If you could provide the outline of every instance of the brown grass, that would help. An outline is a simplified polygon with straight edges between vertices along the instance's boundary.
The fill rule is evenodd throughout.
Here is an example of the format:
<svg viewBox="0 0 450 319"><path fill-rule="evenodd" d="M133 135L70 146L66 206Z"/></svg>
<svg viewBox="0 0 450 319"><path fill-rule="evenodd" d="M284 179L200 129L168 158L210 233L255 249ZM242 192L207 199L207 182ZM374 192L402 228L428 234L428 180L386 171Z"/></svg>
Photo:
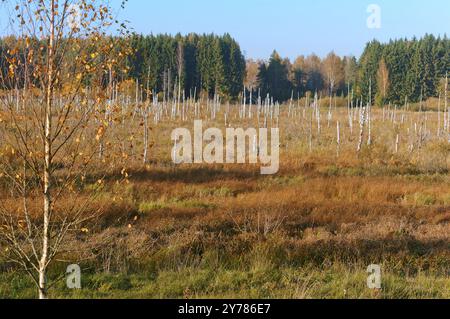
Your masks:
<svg viewBox="0 0 450 319"><path fill-rule="evenodd" d="M162 123L153 130L152 164L142 167L139 155L127 159L125 166L128 176L124 182L121 167L98 173L106 176L105 183L91 209L101 209L104 213L95 220L84 224L68 240L69 253L64 254L66 259L87 261L96 271L119 272L131 272L134 264L151 264L157 272L210 262L210 252L217 253L212 267L247 267L245 260L251 256L257 261L261 254L258 247L266 247L258 267L268 263L273 266L305 267L310 264L319 269L331 264L355 265L383 264L387 271L399 274L401 278L426 271L448 278L450 254L450 180L449 175L450 151L447 141L433 137L421 148L410 152L406 144L412 135L408 136L406 130L418 117L418 113L405 113L409 118L402 125L382 121L381 110L374 110L373 145L365 148L361 154L355 153L359 126L355 123L353 136L346 125L346 109L337 109L329 129L324 118L322 136L314 136L313 152L308 151L307 123L301 119L281 121L282 147L280 172L273 176L261 176L257 165L191 165L173 166L170 162L170 130L179 125L190 127L192 123ZM335 142L335 124L336 116L342 123L343 143L338 157ZM394 153L395 135L398 130L403 135L400 153ZM429 113L428 129L435 134L436 114ZM135 150L139 150L140 142L136 139ZM72 205L67 199L62 205ZM210 123L220 126L220 122Z"/></svg>

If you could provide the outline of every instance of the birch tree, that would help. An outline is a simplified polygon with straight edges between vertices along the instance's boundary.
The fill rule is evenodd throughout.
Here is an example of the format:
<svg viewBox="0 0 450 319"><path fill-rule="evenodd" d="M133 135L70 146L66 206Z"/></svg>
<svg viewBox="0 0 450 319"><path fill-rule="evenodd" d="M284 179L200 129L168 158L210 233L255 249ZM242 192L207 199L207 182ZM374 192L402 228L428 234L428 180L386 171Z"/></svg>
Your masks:
<svg viewBox="0 0 450 319"><path fill-rule="evenodd" d="M377 95L377 105L381 107L384 105L387 95L387 93L389 89L389 71L386 64L384 59L381 59L377 73L378 94Z"/></svg>
<svg viewBox="0 0 450 319"><path fill-rule="evenodd" d="M4 2L12 12L10 24L16 38L15 45L7 54L8 73L0 72L0 80L3 87L17 88L18 94L13 98L9 95L0 98L2 117L0 121L0 176L2 183L11 192L1 192L0 217L0 244L7 260L20 266L30 277L36 285L40 299L48 299L48 291L52 284L47 277L48 269L58 255L64 252L65 240L69 232L76 230L93 214L90 208L91 196L81 192L88 177L89 167L95 164L92 160L98 148L98 142L104 135L108 125L103 115L106 103L102 95L103 76L110 70L115 68L120 58L111 55L117 44L116 38L105 37L107 29L113 25L115 20L106 2L91 0L74 1L70 0L12 0ZM120 52L118 56L124 56L127 52Z"/></svg>

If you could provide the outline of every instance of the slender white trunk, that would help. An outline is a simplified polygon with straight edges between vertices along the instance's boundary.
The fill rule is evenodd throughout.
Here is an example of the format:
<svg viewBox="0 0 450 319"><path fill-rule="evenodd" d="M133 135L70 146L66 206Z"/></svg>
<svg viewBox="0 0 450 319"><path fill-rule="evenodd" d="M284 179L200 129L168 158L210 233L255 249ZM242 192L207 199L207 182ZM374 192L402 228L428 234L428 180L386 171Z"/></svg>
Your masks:
<svg viewBox="0 0 450 319"><path fill-rule="evenodd" d="M441 93L439 94L438 109L438 123L437 136L440 137L441 125Z"/></svg>
<svg viewBox="0 0 450 319"><path fill-rule="evenodd" d="M340 150L341 139L340 128L340 123L341 122L337 121L337 155L339 158Z"/></svg>
<svg viewBox="0 0 450 319"><path fill-rule="evenodd" d="M399 151L399 148L400 138L398 133L396 136L395 152L396 153L400 152Z"/></svg>
<svg viewBox="0 0 450 319"><path fill-rule="evenodd" d="M364 129L366 118L366 108L363 108L363 109L360 115L360 132L358 145L357 149L358 153L362 150L362 146L364 135Z"/></svg>
<svg viewBox="0 0 450 319"><path fill-rule="evenodd" d="M450 118L449 113L450 115L450 109L448 107L448 75L446 72L445 87L445 110L447 113L447 126L446 124L447 130L449 130Z"/></svg>
<svg viewBox="0 0 450 319"><path fill-rule="evenodd" d="M148 107L149 101L146 101L144 108L144 133L144 149L143 160L144 164L147 164L148 162L148 149L149 133L148 120L149 112Z"/></svg>
<svg viewBox="0 0 450 319"><path fill-rule="evenodd" d="M39 299L47 299L47 287L46 272L48 263L49 241L50 236L49 231L50 220L52 200L51 193L51 177L52 163L51 132L53 93L53 67L54 57L55 23L55 0L51 0L50 35L48 53L48 63L46 97L45 118L44 129L45 127L44 148L44 187L43 191L44 203L43 216L44 220L43 224L42 245L42 252L39 264Z"/></svg>
<svg viewBox="0 0 450 319"><path fill-rule="evenodd" d="M371 124L372 118L372 83L370 79L369 94L369 99L367 113L368 131L368 135L367 144L369 147L372 143L372 129Z"/></svg>

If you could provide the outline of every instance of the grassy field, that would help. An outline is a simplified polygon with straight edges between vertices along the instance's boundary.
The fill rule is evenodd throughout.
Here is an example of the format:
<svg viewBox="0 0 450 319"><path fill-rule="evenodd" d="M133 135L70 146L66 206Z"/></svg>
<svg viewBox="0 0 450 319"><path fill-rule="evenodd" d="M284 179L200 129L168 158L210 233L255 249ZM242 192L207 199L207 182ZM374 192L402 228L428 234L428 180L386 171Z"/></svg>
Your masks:
<svg viewBox="0 0 450 319"><path fill-rule="evenodd" d="M350 132L347 107L332 109L332 119L327 118L328 108L323 108L320 134L310 108L300 108L288 115L288 105L282 107L279 123L281 138L280 172L272 176L260 176L259 165L172 165L170 158L171 147L170 133L175 126L192 129L193 121L161 121L151 130L151 164L140 165L140 155L126 157L126 180L120 170L110 170L101 187L94 183L86 186L86 191L96 191L95 205L103 208L104 213L71 234L66 241L67 252L60 255L50 274L52 279L64 275L67 264L78 263L82 268L82 290L66 289L63 279L49 292L55 298L450 298L450 146L446 132L437 137L437 113L433 111L424 112L374 109L372 121L372 143L356 153L359 134L358 115L352 118L354 129ZM26 275L4 261L0 267L0 298L35 298L36 290ZM382 289L378 291L368 289L366 268L372 263L382 266ZM141 148L139 119L123 131L113 133L110 138L130 142L123 136L133 134L136 155ZM257 126L256 119L239 119L237 109L227 115L231 126ZM203 118L208 126L224 127L223 111L214 121L208 120L206 109ZM341 144L337 146L336 120L340 122Z"/></svg>

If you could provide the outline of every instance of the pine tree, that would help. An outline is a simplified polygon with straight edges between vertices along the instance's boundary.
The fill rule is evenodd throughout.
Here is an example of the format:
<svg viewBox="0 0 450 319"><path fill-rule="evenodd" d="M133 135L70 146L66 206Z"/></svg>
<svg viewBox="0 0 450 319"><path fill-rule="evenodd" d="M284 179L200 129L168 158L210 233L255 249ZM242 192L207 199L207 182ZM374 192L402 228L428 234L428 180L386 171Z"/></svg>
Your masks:
<svg viewBox="0 0 450 319"><path fill-rule="evenodd" d="M261 87L264 94L269 94L277 101L282 102L288 99L291 95L291 83L288 78L289 72L286 62L282 60L279 54L275 50L271 56L267 68L261 65L259 78L262 85Z"/></svg>

